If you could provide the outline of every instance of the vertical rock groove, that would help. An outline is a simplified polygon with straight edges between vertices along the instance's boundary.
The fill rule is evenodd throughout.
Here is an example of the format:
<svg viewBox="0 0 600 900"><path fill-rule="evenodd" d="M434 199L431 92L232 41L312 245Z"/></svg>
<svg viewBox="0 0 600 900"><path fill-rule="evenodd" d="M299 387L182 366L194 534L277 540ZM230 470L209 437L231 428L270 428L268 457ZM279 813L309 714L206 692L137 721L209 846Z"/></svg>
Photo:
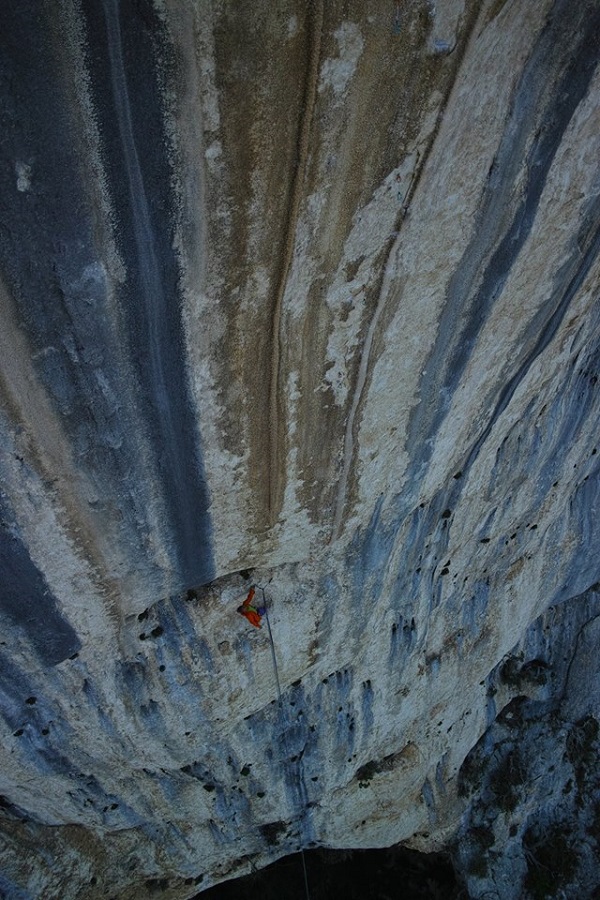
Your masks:
<svg viewBox="0 0 600 900"><path fill-rule="evenodd" d="M69 514L60 518L80 545L84 541L76 524L88 523L84 530L96 545L92 555L110 560L103 571L110 581L135 575L156 586L161 578L146 539L154 529L154 481L147 476L129 365L123 361L131 356L113 287L121 268L104 226L104 210L95 187L102 182L101 167L91 164L87 131L73 84L85 85L88 74L82 59L74 59L73 40L59 40L69 25L55 11L26 4L4 18L0 74L3 117L3 163L0 169L0 206L5 213L0 235L0 265L6 290L0 299L5 346L2 367L8 382L17 388L19 410L8 412L14 428L22 415L36 426L22 430L28 444L21 451L38 476L52 486L46 465L69 484L60 504ZM11 88L15 78L21 86L18 94Z"/></svg>
<svg viewBox="0 0 600 900"><path fill-rule="evenodd" d="M339 538L342 528L342 520L346 506L349 479L354 455L354 431L356 415L361 402L368 375L374 338L389 297L390 279L387 274L390 257L396 244L395 237L389 240L389 244L384 260L377 290L377 301L374 312L368 326L364 343L344 434L342 457L342 468L337 489L331 535L331 540L335 541ZM417 157L416 167L403 200L403 209L399 214L395 229L396 235L400 233L406 212L418 188L423 173L435 143L444 114L450 98L457 74L478 21L478 10L474 7L468 16L464 36L457 51L448 88L438 111L436 122L424 151Z"/></svg>
<svg viewBox="0 0 600 900"><path fill-rule="evenodd" d="M297 150L297 160L290 197L280 271L276 287L272 316L269 397L268 474L269 523L271 527L275 524L281 503L284 478L281 470L283 453L280 417L282 404L280 394L281 319L283 300L294 252L296 228L303 191L317 88L324 12L324 0L314 0L310 3L308 17L311 31L310 52L307 68Z"/></svg>
<svg viewBox="0 0 600 900"><path fill-rule="evenodd" d="M441 395L451 396L465 369L478 336L495 302L502 292L515 262L522 250L531 231L550 168L573 114L586 93L597 63L596 37L600 23L600 12L595 3L580 6L567 31L564 26L566 4L559 0L533 48L520 80L481 202L477 225L470 244L452 276L434 347L421 383L421 400L411 419L408 440L409 447L428 448L428 438L440 427L450 405L438 402ZM521 195L516 194L514 186L522 172L525 177ZM548 90L551 77L557 78L554 90ZM457 314L459 309L464 310L461 322Z"/></svg>
<svg viewBox="0 0 600 900"><path fill-rule="evenodd" d="M580 241L576 243L572 258L561 270L554 293L547 305L548 309L547 316L541 325L538 336L532 348L502 389L488 422L470 452L465 464L465 471L473 464L498 419L507 407L519 386L540 354L546 349L556 334L574 297L588 275L600 252L600 202L596 202L590 213L591 229L587 221L580 233Z"/></svg>
<svg viewBox="0 0 600 900"><path fill-rule="evenodd" d="M356 381L344 434L342 469L338 486L332 529L332 540L337 540L341 532L343 512L345 508L349 475L354 453L354 426L357 412L363 393L369 367L373 340L387 297L388 279L384 277L379 291L377 304L369 324L362 352Z"/></svg>
<svg viewBox="0 0 600 900"><path fill-rule="evenodd" d="M189 401L180 310L178 275L169 238L171 226L162 220L162 208L169 209L173 199L168 195L170 174L163 147L157 148L150 175L143 171L138 146L143 137L143 128L130 101L130 88L124 58L125 28L134 27L133 11L113 0L103 0L109 75L117 124L116 155L129 200L119 199L123 220L128 220L130 241L125 252L132 288L130 296L131 340L135 347L139 374L149 424L155 445L159 473L170 514L182 582L189 585L210 580L213 568L210 547L207 491L199 455L199 440ZM149 208L148 191L156 188L158 178L162 180L162 203ZM162 130L161 122L155 128Z"/></svg>

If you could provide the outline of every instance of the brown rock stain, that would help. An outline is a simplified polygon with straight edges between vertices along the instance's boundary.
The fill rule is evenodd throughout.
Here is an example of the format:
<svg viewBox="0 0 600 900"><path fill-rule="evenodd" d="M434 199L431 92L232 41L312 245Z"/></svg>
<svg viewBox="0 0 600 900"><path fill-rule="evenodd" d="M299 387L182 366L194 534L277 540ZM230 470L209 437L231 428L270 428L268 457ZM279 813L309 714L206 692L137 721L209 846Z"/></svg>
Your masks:
<svg viewBox="0 0 600 900"><path fill-rule="evenodd" d="M259 536L274 524L280 491L276 486L281 481L279 443L279 320L282 294L288 263L298 166L299 136L302 130L304 94L310 57L311 19L306 9L298 17L298 31L294 37L287 36L287 18L297 11L293 3L273 17L270 3L256 3L250 20L244 8L232 7L222 14L215 25L216 75L221 113L220 139L223 147L224 181L207 183L207 207L210 215L208 252L220 257L219 274L221 281L215 301L224 313L225 331L217 356L222 359L220 382L225 411L223 422L225 448L240 455L248 448L248 478L254 500L251 529ZM215 212L219 206L226 208L223 222Z"/></svg>

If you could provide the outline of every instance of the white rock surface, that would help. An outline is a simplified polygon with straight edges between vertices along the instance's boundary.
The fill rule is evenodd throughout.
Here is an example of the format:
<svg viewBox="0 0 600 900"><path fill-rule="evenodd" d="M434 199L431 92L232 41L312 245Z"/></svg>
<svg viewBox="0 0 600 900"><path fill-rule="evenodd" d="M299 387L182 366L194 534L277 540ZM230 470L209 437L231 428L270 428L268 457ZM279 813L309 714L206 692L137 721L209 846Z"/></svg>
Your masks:
<svg viewBox="0 0 600 900"><path fill-rule="evenodd" d="M423 851L458 845L455 858L473 896L484 896L490 877L473 848L473 828L493 832L504 899L524 895L508 861L527 879L527 863L508 829L489 825L491 769L466 794L458 784L485 740L508 746L502 711L518 696L528 697L528 720L548 751L589 741L598 698L594 642L599 562L598 422L600 232L598 2L419 2L403 5L400 30L394 28L392 3L296 3L157 2L136 6L61 2L38 13L16 8L6 16L4 80L7 173L0 186L5 229L0 233L0 537L0 795L0 889L9 897L184 897L302 847L381 847L401 842ZM235 611L252 583L266 586L278 673L266 627L254 631ZM526 663L541 659L554 679L542 695L531 680L501 681L507 655ZM519 808L532 830L563 782ZM541 636L554 619L561 615L563 657ZM22 105L9 100L16 77L22 78ZM34 64L23 73L19 53L25 45ZM577 770L572 761L557 768L565 781ZM572 710L562 703L558 684L573 694Z"/></svg>

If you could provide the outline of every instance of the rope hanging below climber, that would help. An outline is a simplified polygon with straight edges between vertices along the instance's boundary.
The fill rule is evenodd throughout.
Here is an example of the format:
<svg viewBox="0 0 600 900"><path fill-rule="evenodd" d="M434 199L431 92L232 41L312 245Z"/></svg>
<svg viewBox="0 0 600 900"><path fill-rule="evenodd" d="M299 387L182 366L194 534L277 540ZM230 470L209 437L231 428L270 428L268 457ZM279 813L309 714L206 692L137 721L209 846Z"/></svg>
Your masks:
<svg viewBox="0 0 600 900"><path fill-rule="evenodd" d="M287 715L284 707L274 642L268 612L268 606L264 587L252 585L244 602L237 608L237 612L248 620L254 627L261 628L262 624L262 618L265 617L267 624L273 666L277 689L280 708L287 726ZM310 900L310 894L304 849L301 845L300 850L303 871L305 892L307 900ZM262 594L262 606L257 606L254 602L257 586ZM286 742L285 730L282 739Z"/></svg>

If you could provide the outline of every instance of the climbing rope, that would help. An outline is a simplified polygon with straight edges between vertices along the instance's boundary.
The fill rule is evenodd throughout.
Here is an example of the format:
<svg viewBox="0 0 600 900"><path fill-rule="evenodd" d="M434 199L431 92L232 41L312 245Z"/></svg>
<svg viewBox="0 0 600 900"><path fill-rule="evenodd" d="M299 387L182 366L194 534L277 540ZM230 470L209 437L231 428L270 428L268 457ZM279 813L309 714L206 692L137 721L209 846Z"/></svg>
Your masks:
<svg viewBox="0 0 600 900"><path fill-rule="evenodd" d="M266 597L265 588L257 585L262 594L265 613L265 617L267 624L272 659L280 707L287 721L287 716L284 707L274 642L270 622ZM304 848L300 848L303 871L306 900L310 900L310 896L307 869ZM284 731L284 742L286 740Z"/></svg>
<svg viewBox="0 0 600 900"><path fill-rule="evenodd" d="M269 617L265 591L265 588L259 586L259 590L261 591L263 599L263 606L265 610L265 616L268 629L271 652L274 671L275 675L280 707L283 709L283 704L281 688L277 663L274 642Z"/></svg>
<svg viewBox="0 0 600 900"><path fill-rule="evenodd" d="M309 886L308 881L307 869L306 865L304 849L301 847L301 857L303 869L305 889L306 896L307 900L310 900Z"/></svg>

